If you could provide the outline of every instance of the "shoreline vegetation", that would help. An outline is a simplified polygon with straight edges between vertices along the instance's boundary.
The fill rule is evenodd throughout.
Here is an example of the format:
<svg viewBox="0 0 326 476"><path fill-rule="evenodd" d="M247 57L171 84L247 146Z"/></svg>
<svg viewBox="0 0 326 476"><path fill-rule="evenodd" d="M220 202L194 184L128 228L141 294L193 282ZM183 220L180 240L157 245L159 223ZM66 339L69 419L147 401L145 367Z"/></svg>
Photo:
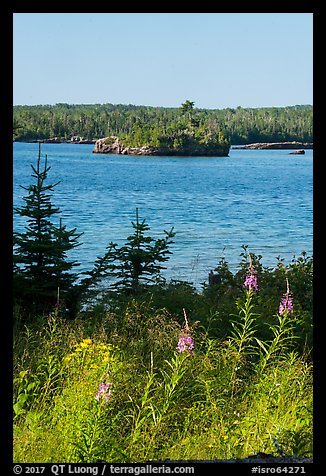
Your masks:
<svg viewBox="0 0 326 476"><path fill-rule="evenodd" d="M194 103L188 100L181 105L178 120L173 121L166 124L136 120L129 129L125 129L118 135L114 134L101 139L96 140L93 152L97 153L131 155L180 156L228 156L230 148L230 141L225 136L216 122L209 122L198 116L194 109ZM93 143L93 137L89 139L81 136L74 136L69 139L69 143ZM57 136L50 142L62 142L61 138ZM16 130L22 126L16 125ZM48 140L45 138L39 140Z"/></svg>
<svg viewBox="0 0 326 476"><path fill-rule="evenodd" d="M296 142L306 144L313 144L313 107L309 105L301 105L281 107L207 109L196 108L193 101L187 100L177 108L125 105L101 104L85 105L63 104L27 106L13 106L13 140L19 142L70 143L79 144L95 144L97 140L103 140L110 137L117 137L125 149L146 147L172 150L177 154L183 150L201 147L200 155L206 151L210 156L209 148L217 149L219 144L223 150L232 144L237 146L255 144Z"/></svg>
<svg viewBox="0 0 326 476"><path fill-rule="evenodd" d="M252 150L267 149L295 149L299 148L304 149L313 149L313 143L302 142L294 141L290 142L271 142L267 143L265 142L248 144L240 145L231 145L229 149L236 150L244 150L248 149ZM67 139L54 137L54 138L45 139L25 140L20 140L14 139L13 142L26 143L48 143L59 144L63 143L68 144L92 144L96 145L97 142L101 142L105 144L105 141L109 138L95 139L87 139L82 137L76 138ZM106 153L104 152L97 152L100 153Z"/></svg>
<svg viewBox="0 0 326 476"><path fill-rule="evenodd" d="M279 261L274 269L261 268L260 259L245 248L241 267L236 274L230 273L226 262L220 263L213 276L220 276L198 294L189 283L181 282L152 284L146 291L108 295L96 301L75 319L66 319L61 298L48 314L30 314L28 321L16 308L14 338L14 463L63 461L70 463L92 463L96 461L119 463L170 462L232 462L313 463L313 425L312 300L312 260L305 255L287 265Z"/></svg>

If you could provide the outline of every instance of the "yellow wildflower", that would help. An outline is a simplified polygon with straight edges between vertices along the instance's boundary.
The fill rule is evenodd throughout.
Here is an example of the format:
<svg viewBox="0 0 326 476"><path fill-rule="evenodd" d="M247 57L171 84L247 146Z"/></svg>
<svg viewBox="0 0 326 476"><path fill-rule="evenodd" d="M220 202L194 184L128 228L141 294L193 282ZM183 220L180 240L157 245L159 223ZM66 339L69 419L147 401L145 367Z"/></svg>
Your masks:
<svg viewBox="0 0 326 476"><path fill-rule="evenodd" d="M92 339L88 338L86 340L85 338L82 342L86 345L91 345L92 343Z"/></svg>

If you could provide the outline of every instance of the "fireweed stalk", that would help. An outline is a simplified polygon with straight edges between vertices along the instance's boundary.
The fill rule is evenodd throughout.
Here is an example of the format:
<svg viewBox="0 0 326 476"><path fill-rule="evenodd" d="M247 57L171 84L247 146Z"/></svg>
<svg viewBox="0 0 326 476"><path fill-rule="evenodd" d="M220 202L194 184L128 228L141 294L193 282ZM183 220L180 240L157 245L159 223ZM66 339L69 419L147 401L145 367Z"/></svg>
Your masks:
<svg viewBox="0 0 326 476"><path fill-rule="evenodd" d="M257 273L252 263L251 256L249 255L250 264L249 265L249 272L246 276L245 281L243 285L243 287L249 290L257 292L259 290L257 277L256 274Z"/></svg>
<svg viewBox="0 0 326 476"><path fill-rule="evenodd" d="M191 329L189 326L185 309L183 309L183 313L185 321L185 325L184 328L181 333L179 339L177 346L178 353L180 354L184 352L191 354L193 353L194 345L193 339L192 338L190 334L191 334Z"/></svg>
<svg viewBox="0 0 326 476"><path fill-rule="evenodd" d="M239 323L232 323L234 331L232 340L237 350L239 356L245 351L250 354L252 349L251 342L253 338L253 334L255 333L254 326L255 319L256 314L252 310L254 306L253 302L255 294L259 290L256 272L249 254L250 263L249 266L249 272L246 276L243 286L245 290L245 300L243 304L239 299L237 304L239 311L239 316L241 320Z"/></svg>
<svg viewBox="0 0 326 476"><path fill-rule="evenodd" d="M281 316L285 313L292 314L293 312L293 298L290 292L288 278L286 278L287 288L287 290L285 294L284 294L279 306L279 313Z"/></svg>
<svg viewBox="0 0 326 476"><path fill-rule="evenodd" d="M236 390L237 380L237 374L242 365L245 360L245 357L255 353L256 349L252 344L256 330L255 329L255 323L257 314L253 311L255 294L258 290L258 283L256 273L256 271L253 266L250 255L249 254L250 263L249 268L249 272L246 276L243 286L245 290L245 302L239 299L237 302L237 306L239 311L238 318L240 321L231 322L233 329L230 338L230 345L235 351L232 374L231 373L232 389L232 393Z"/></svg>
<svg viewBox="0 0 326 476"><path fill-rule="evenodd" d="M291 345L296 337L293 334L294 326L291 316L293 313L293 300L292 295L290 292L288 278L286 278L287 291L283 296L280 303L278 312L276 316L278 323L269 326L274 336L272 340L266 343L263 342L257 338L255 338L261 349L260 359L257 367L258 373L261 375L265 369L268 363L275 359L278 355L282 355L282 352Z"/></svg>
<svg viewBox="0 0 326 476"><path fill-rule="evenodd" d="M146 449L144 458L149 458L153 447L155 447L155 442L162 423L169 410L183 390L181 382L187 370L186 361L190 358L193 353L194 346L194 342L191 334L194 330L189 325L185 309L183 309L183 315L185 320L185 324L181 331L177 347L177 352L174 353L174 357L170 361L164 360L168 367L167 370L161 370L161 374L163 378L162 393L162 398L159 405L155 405L152 401L150 405L151 412L150 412L154 425L151 436L151 440Z"/></svg>
<svg viewBox="0 0 326 476"><path fill-rule="evenodd" d="M73 450L73 458L77 461L75 462L84 463L89 462L100 457L102 452L103 430L105 425L107 404L111 395L110 387L113 386L111 382L106 383L104 378L99 385L98 392L90 404L89 411L85 416L76 429L74 442L72 442ZM94 400L98 401L95 404Z"/></svg>

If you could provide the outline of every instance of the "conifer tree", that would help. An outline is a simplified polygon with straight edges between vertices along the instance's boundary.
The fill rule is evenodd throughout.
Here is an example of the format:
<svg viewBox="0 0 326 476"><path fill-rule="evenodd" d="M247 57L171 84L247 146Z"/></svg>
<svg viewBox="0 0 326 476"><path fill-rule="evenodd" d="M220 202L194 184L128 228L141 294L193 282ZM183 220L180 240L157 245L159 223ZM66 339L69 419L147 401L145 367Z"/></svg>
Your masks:
<svg viewBox="0 0 326 476"><path fill-rule="evenodd" d="M35 182L27 187L20 186L29 193L24 199L25 205L19 208L15 208L15 212L26 219L25 231L21 233L14 233L14 299L26 309L33 310L39 312L45 312L52 308L57 303L58 291L63 300L72 287L78 275L72 272L72 268L78 264L67 259L67 252L79 245L78 238L82 235L77 233L75 229L69 230L63 225L61 218L57 227L53 222L54 216L61 213L60 209L54 206L51 201L51 193L59 182L50 184L45 184L51 167L47 164L47 155L42 164L40 143L36 167L31 165Z"/></svg>
<svg viewBox="0 0 326 476"><path fill-rule="evenodd" d="M106 253L105 258L107 268L106 275L117 279L112 288L123 289L128 292L136 293L155 281L164 267L162 264L168 260L171 253L169 246L173 243L172 238L176 235L172 227L170 231L164 230L165 237L156 239L145 234L150 228L144 219L140 222L138 212L138 208L136 208L136 222L132 222L134 233L127 238L127 242L121 247L111 242Z"/></svg>

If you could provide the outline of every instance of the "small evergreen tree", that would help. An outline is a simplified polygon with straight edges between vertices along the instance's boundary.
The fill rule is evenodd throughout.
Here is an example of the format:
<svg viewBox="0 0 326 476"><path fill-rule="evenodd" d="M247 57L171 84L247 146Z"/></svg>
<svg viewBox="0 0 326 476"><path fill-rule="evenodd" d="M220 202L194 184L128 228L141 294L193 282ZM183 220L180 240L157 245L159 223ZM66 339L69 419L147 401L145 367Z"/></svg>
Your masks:
<svg viewBox="0 0 326 476"><path fill-rule="evenodd" d="M117 245L111 242L105 257L107 264L107 270L106 274L117 279L112 287L116 289L123 289L128 292L136 293L148 285L155 282L164 266L161 265L168 260L171 253L169 246L173 243L172 238L176 235L172 227L170 231L164 230L165 237L160 239L155 239L145 234L150 228L144 219L139 222L138 208L136 208L136 222L132 222L134 233L128 237L125 245L119 248Z"/></svg>
<svg viewBox="0 0 326 476"><path fill-rule="evenodd" d="M52 223L53 216L61 213L59 208L53 206L50 193L58 183L45 185L50 167L47 163L47 155L42 168L41 163L41 147L39 143L39 152L36 167L31 165L35 182L27 187L20 186L29 192L24 198L25 204L22 208L15 208L15 212L19 215L28 218L24 233L14 233L14 299L26 309L32 309L38 312L46 312L56 304L59 290L60 297L64 299L76 280L77 274L71 272L72 268L78 263L67 260L67 252L79 245L78 240L81 234L76 233L76 229L69 230L60 222L58 227Z"/></svg>

